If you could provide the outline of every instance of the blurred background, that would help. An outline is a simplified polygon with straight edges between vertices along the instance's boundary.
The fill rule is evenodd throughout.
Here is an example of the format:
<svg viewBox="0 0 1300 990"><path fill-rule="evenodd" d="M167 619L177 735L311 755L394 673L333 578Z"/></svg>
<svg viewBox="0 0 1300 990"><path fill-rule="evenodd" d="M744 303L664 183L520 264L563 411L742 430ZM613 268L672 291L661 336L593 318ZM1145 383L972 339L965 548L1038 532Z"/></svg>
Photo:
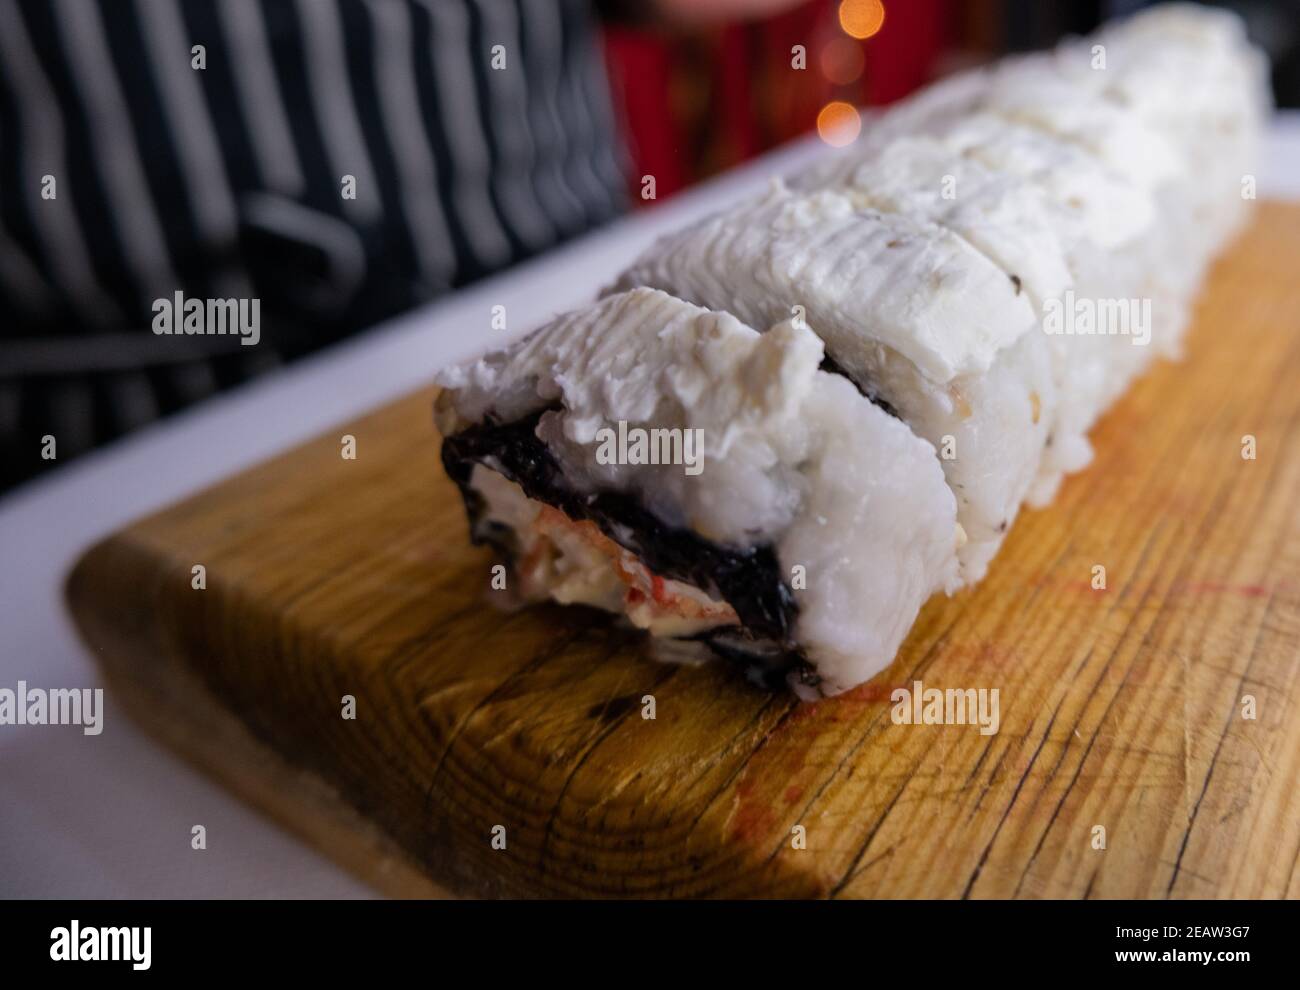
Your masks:
<svg viewBox="0 0 1300 990"><path fill-rule="evenodd" d="M112 439L638 209L809 132L835 133L861 107L887 106L937 77L1016 51L1038 49L1145 5L1133 0L384 0L0 0L0 491ZM1300 0L1229 2L1272 59L1277 104L1300 106ZM214 333L210 324L161 333L158 313L183 299L256 301L257 343Z"/></svg>
<svg viewBox="0 0 1300 990"><path fill-rule="evenodd" d="M607 60L636 174L655 174L661 196L815 128L820 110L833 101L883 107L942 75L1014 52L1046 48L1066 35L1087 33L1107 20L1151 5L1141 0L807 0L772 16L691 32L664 32L615 24L604 31ZM1300 106L1300 0L1212 3L1235 11L1245 18L1253 40L1271 55L1278 106ZM809 72L786 72L792 45L807 45ZM698 7L710 7L708 0L695 0Z"/></svg>

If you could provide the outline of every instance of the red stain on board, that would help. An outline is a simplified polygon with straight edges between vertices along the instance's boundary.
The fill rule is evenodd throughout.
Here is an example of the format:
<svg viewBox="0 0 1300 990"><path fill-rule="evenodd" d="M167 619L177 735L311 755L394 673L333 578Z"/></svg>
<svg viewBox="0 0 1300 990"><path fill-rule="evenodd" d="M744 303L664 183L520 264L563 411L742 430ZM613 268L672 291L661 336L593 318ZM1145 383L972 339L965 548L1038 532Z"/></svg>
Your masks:
<svg viewBox="0 0 1300 990"><path fill-rule="evenodd" d="M770 833L774 820L772 809L766 802L755 798L755 783L751 781L742 781L736 785L737 804L732 818L731 840L749 843Z"/></svg>
<svg viewBox="0 0 1300 990"><path fill-rule="evenodd" d="M838 730L831 727L856 719L869 707L888 703L890 694L900 686L888 683L866 683L836 697L796 705L763 740L735 786L735 798L729 822L730 840L748 844L770 842L782 819L789 814L781 807L798 804L808 794L809 754L817 752L818 740L828 734L834 736ZM757 786L758 781L768 782L768 787L761 789Z"/></svg>

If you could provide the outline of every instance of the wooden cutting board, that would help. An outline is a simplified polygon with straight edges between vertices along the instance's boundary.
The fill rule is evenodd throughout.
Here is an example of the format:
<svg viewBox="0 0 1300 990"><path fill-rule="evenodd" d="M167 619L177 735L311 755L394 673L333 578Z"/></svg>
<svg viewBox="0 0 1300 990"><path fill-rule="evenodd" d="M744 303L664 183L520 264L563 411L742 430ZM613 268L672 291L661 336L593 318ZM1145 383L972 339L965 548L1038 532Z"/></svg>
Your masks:
<svg viewBox="0 0 1300 990"><path fill-rule="evenodd" d="M720 663L696 668L652 663L640 638L590 610L540 607L507 614L489 604L490 556L468 545L460 502L439 466L428 392L410 396L113 535L85 554L67 583L72 613L121 701L149 731L388 892L582 896L1087 897L1300 897L1300 205L1264 204L1254 226L1220 263L1200 304L1183 363L1158 365L1097 428L1095 465L1066 484L1052 508L1023 514L983 584L926 606L895 664L873 683L811 706L753 688ZM919 679L927 687L998 688L1001 731L988 737L973 727L894 724L889 692ZM356 459L341 457L343 435L355 436ZM1093 589L1094 565L1106 567L1106 590ZM1245 434L1255 436L1257 458L1242 459ZM206 588L192 588L192 567L206 568ZM342 718L343 696L355 697L356 719ZM656 719L642 718L644 696L654 695ZM505 849L493 848L494 827L504 826Z"/></svg>

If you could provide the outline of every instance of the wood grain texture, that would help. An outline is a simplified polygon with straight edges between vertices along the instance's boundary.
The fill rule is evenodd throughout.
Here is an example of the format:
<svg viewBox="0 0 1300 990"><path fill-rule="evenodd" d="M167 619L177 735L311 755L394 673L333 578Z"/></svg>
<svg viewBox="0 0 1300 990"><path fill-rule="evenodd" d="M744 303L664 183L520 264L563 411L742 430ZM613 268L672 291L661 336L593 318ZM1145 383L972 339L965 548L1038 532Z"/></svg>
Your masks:
<svg viewBox="0 0 1300 990"><path fill-rule="evenodd" d="M490 556L468 546L460 502L438 466L428 392L409 397L113 535L86 554L68 581L72 612L130 710L168 742L383 888L398 893L465 892L492 895L898 897L1300 897L1300 535L1300 205L1265 204L1251 230L1218 265L1200 304L1183 363L1158 365L1097 427L1095 465L1067 482L1052 508L1023 515L981 586L928 604L894 665L869 686L811 706L751 688L724 666L671 667L648 660L642 639L589 610L543 607L506 614L487 604ZM890 690L920 678L928 687L999 688L1002 731L986 737L970 726L901 726L890 721ZM340 458L342 434L357 437L357 460ZM190 588L193 564L207 566L207 590ZM340 718L342 695L357 697L358 719ZM1242 435L1257 437L1258 459L1242 460ZM1107 567L1108 590L1090 587L1093 565ZM507 849L490 848L492 826L506 826ZM657 719L640 717L644 694L656 696ZM807 849L792 849L791 828L805 826ZM1258 718L1242 718L1242 696L1255 696ZM1096 825L1106 828L1106 850L1091 846Z"/></svg>

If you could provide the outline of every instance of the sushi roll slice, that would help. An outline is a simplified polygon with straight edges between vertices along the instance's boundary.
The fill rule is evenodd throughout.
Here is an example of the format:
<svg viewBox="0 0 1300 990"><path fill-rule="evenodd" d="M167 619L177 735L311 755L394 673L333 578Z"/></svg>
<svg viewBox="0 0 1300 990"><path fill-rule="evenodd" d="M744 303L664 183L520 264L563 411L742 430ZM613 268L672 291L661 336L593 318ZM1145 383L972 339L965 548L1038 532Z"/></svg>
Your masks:
<svg viewBox="0 0 1300 990"><path fill-rule="evenodd" d="M728 310L753 326L767 326L792 316L803 318L824 341L828 361L867 395L898 416L937 450L968 540L959 553L962 580L968 584L982 577L1037 476L1057 404L1049 348L1021 278L1001 268L951 229L912 213L882 212L866 196L851 189L796 193L777 181L768 192L659 241L619 278L618 287L652 286L702 306Z"/></svg>
<svg viewBox="0 0 1300 990"><path fill-rule="evenodd" d="M550 599L602 608L682 647L739 661L756 681L787 683L805 698L843 692L888 666L926 598L957 586L957 550L965 537L935 449L839 373L825 370L823 339L799 321L784 320L761 334L727 313L709 311L651 289L638 287L559 318L512 347L442 374L436 410L445 469L463 493L473 540L493 545L511 564L514 587L525 600Z"/></svg>
<svg viewBox="0 0 1300 990"><path fill-rule="evenodd" d="M953 231L1023 287L1041 323L1053 305L1075 298L1136 298L1151 290L1129 250L1140 245L1156 215L1152 195L1126 181L1093 155L1033 129L986 114L977 114L947 128L891 140L875 151L849 161L838 157L830 167L797 179L802 188L816 188L818 184L847 188L877 209L921 217ZM1130 336L1048 334L1047 341L1053 364L1058 407L1036 481L1026 498L1033 505L1049 501L1064 474L1082 469L1093 456L1086 435L1104 409L1149 362L1156 347L1135 346Z"/></svg>

